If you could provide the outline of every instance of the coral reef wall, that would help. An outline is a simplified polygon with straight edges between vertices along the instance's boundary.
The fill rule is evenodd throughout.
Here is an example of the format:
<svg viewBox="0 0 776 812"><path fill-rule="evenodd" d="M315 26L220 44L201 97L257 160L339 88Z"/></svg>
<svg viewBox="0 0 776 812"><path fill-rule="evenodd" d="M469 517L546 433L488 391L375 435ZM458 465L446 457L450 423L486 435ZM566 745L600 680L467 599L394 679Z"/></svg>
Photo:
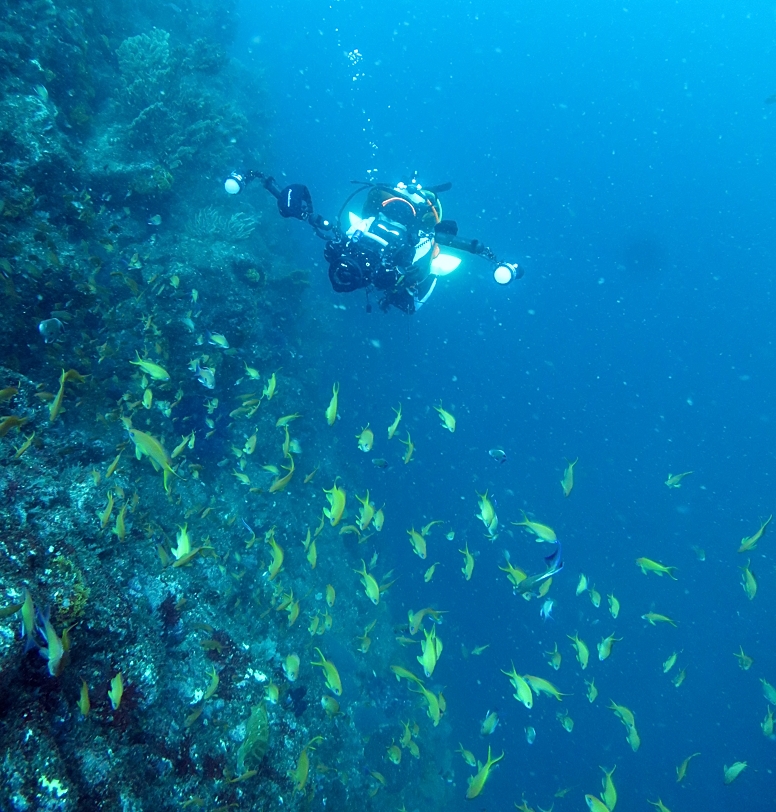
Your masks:
<svg viewBox="0 0 776 812"><path fill-rule="evenodd" d="M9 810L305 808L396 808L380 791L386 778L362 769L363 740L352 713L338 712L332 660L375 731L376 764L401 729L391 695L362 660L372 638L390 634L390 617L365 596L334 606L336 590L353 587L359 542L322 517L322 487L347 474L324 439L301 418L316 382L313 354L299 351L322 337L306 309L307 274L283 251L283 230L270 199L226 200L221 178L234 167L268 163L271 116L260 76L247 74L227 54L236 19L232 0L194 0L186 3L17 0L3 3L0 19L0 346L0 715L0 809ZM316 560L316 544L330 548L325 560Z"/></svg>

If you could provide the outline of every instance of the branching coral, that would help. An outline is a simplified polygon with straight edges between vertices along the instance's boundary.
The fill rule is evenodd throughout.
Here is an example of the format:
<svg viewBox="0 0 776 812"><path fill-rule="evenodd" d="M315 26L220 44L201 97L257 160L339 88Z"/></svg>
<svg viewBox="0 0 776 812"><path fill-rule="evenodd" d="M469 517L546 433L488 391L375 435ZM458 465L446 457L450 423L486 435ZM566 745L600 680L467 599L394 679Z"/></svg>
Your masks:
<svg viewBox="0 0 776 812"><path fill-rule="evenodd" d="M227 241L231 242L248 239L256 228L258 219L252 215L240 212L234 214L227 218L219 214L215 207L209 206L198 211L190 223L186 226L186 231L189 236L196 239L206 239Z"/></svg>

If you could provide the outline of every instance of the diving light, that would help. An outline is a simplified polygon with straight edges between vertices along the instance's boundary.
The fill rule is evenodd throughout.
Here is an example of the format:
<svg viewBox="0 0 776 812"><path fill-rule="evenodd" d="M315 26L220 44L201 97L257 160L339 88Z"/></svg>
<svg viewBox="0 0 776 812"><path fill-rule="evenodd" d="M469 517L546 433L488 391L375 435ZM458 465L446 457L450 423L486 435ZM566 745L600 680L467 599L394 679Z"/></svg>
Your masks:
<svg viewBox="0 0 776 812"><path fill-rule="evenodd" d="M440 253L431 260L431 272L436 276L444 276L456 270L461 263L461 259L452 255L443 253Z"/></svg>
<svg viewBox="0 0 776 812"><path fill-rule="evenodd" d="M505 285L518 278L522 277L523 273L516 263L501 263L494 269L494 278L497 283L501 285Z"/></svg>
<svg viewBox="0 0 776 812"><path fill-rule="evenodd" d="M242 191L246 182L246 178L239 173L233 171L223 184L226 192L231 195L235 195Z"/></svg>

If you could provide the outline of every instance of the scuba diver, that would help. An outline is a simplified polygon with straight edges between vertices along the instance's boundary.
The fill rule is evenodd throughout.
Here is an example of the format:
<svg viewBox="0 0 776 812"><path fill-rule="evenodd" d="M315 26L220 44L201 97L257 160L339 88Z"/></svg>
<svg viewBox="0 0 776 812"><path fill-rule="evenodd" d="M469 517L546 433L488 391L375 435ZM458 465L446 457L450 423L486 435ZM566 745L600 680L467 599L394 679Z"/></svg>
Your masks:
<svg viewBox="0 0 776 812"><path fill-rule="evenodd" d="M441 252L441 246L483 257L495 265L494 280L502 286L524 275L516 263L502 262L482 242L459 237L456 222L442 219L442 206L438 194L452 188L450 183L424 188L414 178L392 185L353 181L359 187L345 200L335 223L314 212L311 194L303 184L291 184L281 189L273 178L261 172L251 171L230 174L224 183L226 193L236 194L255 179L276 198L281 216L300 220L309 224L317 236L325 241L324 257L328 264L328 273L333 289L338 292L350 292L360 289L380 291L379 307L385 312L392 306L408 314L414 313L430 297L438 278L455 270L461 261L457 256ZM363 191L367 195L360 216L349 212L347 227L342 224L342 216L350 201Z"/></svg>

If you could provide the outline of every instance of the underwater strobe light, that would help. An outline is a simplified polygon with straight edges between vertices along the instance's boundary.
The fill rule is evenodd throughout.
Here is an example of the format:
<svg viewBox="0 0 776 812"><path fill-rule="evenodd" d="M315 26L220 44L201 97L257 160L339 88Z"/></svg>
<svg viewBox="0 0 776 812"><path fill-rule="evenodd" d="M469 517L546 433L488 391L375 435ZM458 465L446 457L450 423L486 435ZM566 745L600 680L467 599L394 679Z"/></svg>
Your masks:
<svg viewBox="0 0 776 812"><path fill-rule="evenodd" d="M225 190L228 194L232 195L237 194L242 191L248 179L243 175L237 172L233 172L226 180L224 184Z"/></svg>
<svg viewBox="0 0 776 812"><path fill-rule="evenodd" d="M508 263L501 263L495 268L493 276L495 281L501 285L505 285L523 276L523 272L516 263Z"/></svg>

